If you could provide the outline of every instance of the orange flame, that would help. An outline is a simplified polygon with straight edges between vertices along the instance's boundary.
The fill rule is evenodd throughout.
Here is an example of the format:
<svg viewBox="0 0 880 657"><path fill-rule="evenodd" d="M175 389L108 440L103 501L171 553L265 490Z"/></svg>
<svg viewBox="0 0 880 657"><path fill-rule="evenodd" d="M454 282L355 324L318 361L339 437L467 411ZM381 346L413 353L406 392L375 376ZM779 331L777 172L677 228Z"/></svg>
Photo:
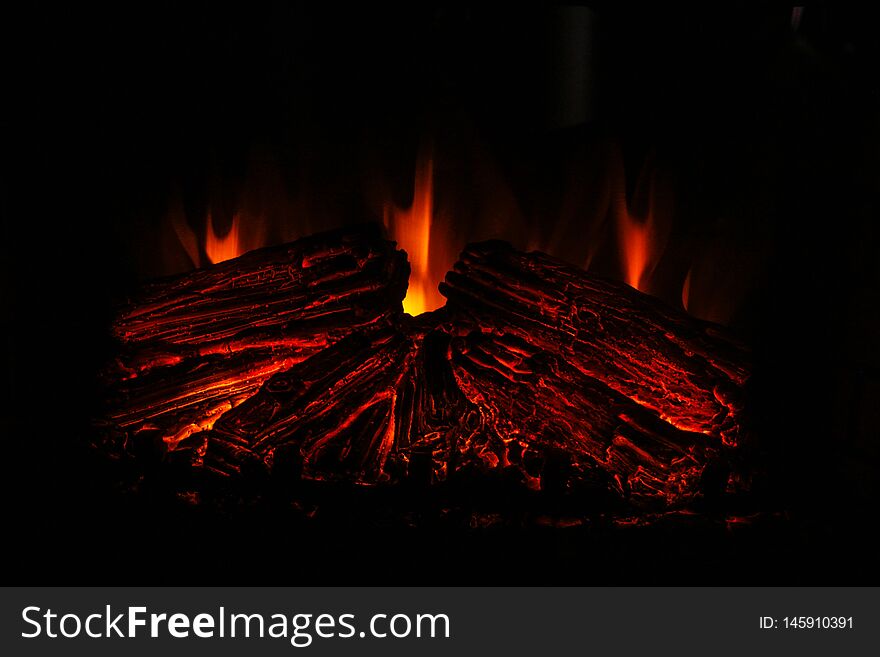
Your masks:
<svg viewBox="0 0 880 657"><path fill-rule="evenodd" d="M239 212L234 213L229 230L221 236L215 228L212 212L208 210L205 216L205 224L204 237L200 239L188 223L180 202L173 202L168 215L168 221L178 244L182 246L192 265L197 267L215 264L237 257L251 250L270 244L267 222L263 216Z"/></svg>
<svg viewBox="0 0 880 657"><path fill-rule="evenodd" d="M413 199L412 205L407 209L397 208L386 202L384 209L384 219L385 225L403 250L407 252L412 270L406 297L403 302L404 311L412 315L416 315L439 308L445 301L437 289L437 282L432 275L432 258L431 233L433 217L433 159L428 155L422 154L416 164Z"/></svg>
<svg viewBox="0 0 880 657"><path fill-rule="evenodd" d="M207 222L205 244L205 249L208 259L213 265L236 257L243 252L240 246L239 234L240 224L240 214L234 214L230 229L222 238L215 233L212 216L209 210L207 216Z"/></svg>
<svg viewBox="0 0 880 657"><path fill-rule="evenodd" d="M624 277L627 283L640 291L648 292L654 271L665 249L671 226L672 214L671 195L658 188L659 182L650 157L644 168L631 204L644 210L637 212L631 210L621 183L616 195L615 207L617 219L617 230Z"/></svg>
<svg viewBox="0 0 880 657"><path fill-rule="evenodd" d="M261 247L287 242L319 230L337 226L333 218L314 212L306 213L307 198L301 192L291 195L284 170L270 153L256 148L249 154L244 178L231 180L208 174L204 191L205 208L195 213L196 207L184 208L182 189L173 186L159 241L153 246L158 252L154 268L148 270L150 276L166 275L225 261ZM231 221L221 221L220 207L232 211ZM221 192L236 189L234 195ZM143 241L152 237L149 233Z"/></svg>
<svg viewBox="0 0 880 657"><path fill-rule="evenodd" d="M653 217L650 213L643 222L632 216L628 212L624 211L618 215L618 229L623 261L625 279L628 284L637 289L644 291L647 286L647 279L653 270L655 256L652 239L654 230Z"/></svg>

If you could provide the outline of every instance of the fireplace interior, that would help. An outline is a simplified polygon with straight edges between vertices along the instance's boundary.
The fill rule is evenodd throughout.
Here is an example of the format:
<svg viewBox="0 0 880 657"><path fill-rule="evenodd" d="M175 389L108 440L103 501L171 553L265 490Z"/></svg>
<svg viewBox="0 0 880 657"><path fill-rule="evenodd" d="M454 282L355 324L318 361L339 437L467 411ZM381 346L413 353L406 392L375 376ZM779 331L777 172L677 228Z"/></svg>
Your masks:
<svg viewBox="0 0 880 657"><path fill-rule="evenodd" d="M3 263L6 537L16 563L50 582L118 582L411 584L702 584L863 583L875 577L880 378L877 194L880 177L880 89L871 9L815 7L677 9L592 5L508 10L452 7L332 9L271 3L257 8L146 6L115 15L12 15L15 35L4 44L10 103L4 116Z"/></svg>

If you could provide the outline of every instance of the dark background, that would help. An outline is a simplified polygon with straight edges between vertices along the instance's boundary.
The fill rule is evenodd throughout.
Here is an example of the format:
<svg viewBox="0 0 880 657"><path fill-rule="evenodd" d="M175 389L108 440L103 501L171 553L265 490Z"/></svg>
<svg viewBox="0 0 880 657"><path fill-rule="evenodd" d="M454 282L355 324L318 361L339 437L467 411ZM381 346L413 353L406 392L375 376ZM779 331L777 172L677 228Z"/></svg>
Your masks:
<svg viewBox="0 0 880 657"><path fill-rule="evenodd" d="M596 57L591 121L576 126L559 125L558 15L548 10L329 8L290 7L283 3L231 8L195 3L182 7L152 3L105 9L45 5L27 13L4 9L2 44L2 321L4 338L2 439L4 575L18 583L432 583L876 584L877 435L880 376L877 198L880 157L877 14L861 7L807 7L795 33L791 7L755 9L730 4L697 9L594 5ZM194 208L209 174L234 186L254 145L271 150L295 185L308 187L328 216L364 219L362 170L353 154L366 140L383 144L386 166L409 172L424 127L444 104L462 109L490 149L523 208L532 208L554 194L554 168L563 156L610 136L622 146L631 186L647 153L655 150L683 180L692 223L702 207L725 207L745 227L763 235L767 266L734 327L755 347L755 423L765 475L747 509L773 519L733 533L720 523L622 532L602 526L561 530L506 523L486 529L439 523L411 527L396 515L393 500L342 495L314 522L284 510L261 508L225 514L184 510L150 496L125 497L101 457L87 448L98 391L95 373L112 351L105 335L113 301L141 278L137 222L163 213L171 186L181 185ZM529 223L553 221L551 214L526 213Z"/></svg>

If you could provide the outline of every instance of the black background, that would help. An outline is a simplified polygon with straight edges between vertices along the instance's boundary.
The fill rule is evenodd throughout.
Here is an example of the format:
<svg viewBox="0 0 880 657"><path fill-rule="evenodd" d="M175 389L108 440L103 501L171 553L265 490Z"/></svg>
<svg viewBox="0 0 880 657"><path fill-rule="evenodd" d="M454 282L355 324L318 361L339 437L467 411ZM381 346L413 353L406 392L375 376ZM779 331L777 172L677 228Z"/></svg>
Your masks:
<svg viewBox="0 0 880 657"><path fill-rule="evenodd" d="M863 8L809 7L797 36L790 30L791 7L753 10L729 4L697 9L598 5L597 121L561 135L546 126L548 18L543 10L328 8L290 7L283 3L231 8L195 3L182 7L152 3L104 8L44 5L28 12L7 10L3 22L2 316L4 339L2 440L3 522L7 578L23 583L548 583L877 583L876 540L870 538L876 514L878 347L877 207L880 104L875 14ZM145 207L160 213L173 181L193 184L209 169L234 182L250 146L266 145L328 198L337 214L363 217L358 166L348 154L368 134L383 135L387 159L410 171L424 118L438 101L464 106L524 203L547 192L536 175L561 143L603 132L619 140L634 171L651 148L689 172L701 202L762 198L751 220L767 222L772 257L741 329L755 348L755 419L771 475L759 490L760 508L781 513L786 521L737 538L723 531L657 528L634 535L601 530L455 530L361 521L359 505L385 505L386 500L344 501L327 521L299 525L271 508L225 516L182 512L145 496L133 500L117 493L100 457L86 449L98 389L94 373L111 351L104 335L113 300L138 280L130 223Z"/></svg>

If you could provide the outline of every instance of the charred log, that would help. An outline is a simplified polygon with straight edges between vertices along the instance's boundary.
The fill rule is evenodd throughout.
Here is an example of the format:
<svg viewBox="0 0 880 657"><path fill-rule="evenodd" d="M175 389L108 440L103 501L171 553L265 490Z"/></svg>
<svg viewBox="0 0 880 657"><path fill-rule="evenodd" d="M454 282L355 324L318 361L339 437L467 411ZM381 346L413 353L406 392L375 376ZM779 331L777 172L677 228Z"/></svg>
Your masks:
<svg viewBox="0 0 880 657"><path fill-rule="evenodd" d="M461 324L439 323L435 328L409 327L367 335L355 335L269 379L258 393L223 416L205 437L205 467L224 476L238 475L244 464L262 464L269 469L282 469L312 480L342 480L374 484L417 480L421 483L470 480L499 474L532 490L602 488L623 499L641 503L676 504L701 493L705 468L720 458L720 445L705 435L676 429L633 401L584 374L561 359L512 336L493 335L477 328L458 338L451 335Z"/></svg>
<svg viewBox="0 0 880 657"><path fill-rule="evenodd" d="M590 492L645 506L673 508L723 484L726 458L744 436L743 409L749 366L747 351L718 328L693 319L625 285L603 280L538 253L519 253L506 244L492 242L468 246L440 289L448 299L445 309L412 319L400 313L402 253L387 247L382 284L364 286L361 266L348 268L351 283L374 302L354 312L344 304L363 297L342 290L329 268L315 280L332 281L337 292L308 294L295 286L283 305L285 320L260 312L256 329L245 319L233 285L224 287L217 336L201 318L212 313L201 301L192 327L155 289L142 298L153 310L143 313L133 306L119 327L121 337L150 336L127 362L132 376L112 418L119 426L146 428L160 423L166 448L189 453L196 468L228 480L252 471L271 472L283 479L346 482L371 485L472 483L497 478L540 493ZM333 318L316 334L309 319L316 304L325 306L315 317ZM200 273L201 280L223 288L222 277ZM302 260L296 260L288 277L302 276ZM230 267L225 275L246 277L240 267ZM177 341L156 346L157 333ZM259 295L253 284L243 290L245 296ZM194 284L177 281L170 293ZM178 362L166 355L185 353ZM212 345L227 344L218 354Z"/></svg>
<svg viewBox="0 0 880 657"><path fill-rule="evenodd" d="M543 254L518 252L503 242L487 242L468 246L441 286L451 311L465 317L484 332L516 336L525 343L562 360L588 378L597 381L680 430L702 433L730 446L736 445L742 431L743 389L750 372L749 357L745 348L726 334L721 327L701 322L621 283L601 279Z"/></svg>
<svg viewBox="0 0 880 657"><path fill-rule="evenodd" d="M315 235L286 245L257 250L227 262L145 286L123 306L111 330L120 344L121 355L105 374L110 390L109 422L114 432L123 436L145 430L156 431L172 446L192 433L210 427L220 415L253 394L268 377L297 363L360 328L386 326L401 310L409 269L404 254L382 236L378 227L367 226Z"/></svg>
<svg viewBox="0 0 880 657"><path fill-rule="evenodd" d="M724 485L706 474L724 470L724 457L743 433L740 414L749 367L746 351L717 328L702 324L630 288L602 280L539 254L523 254L500 242L469 246L442 288L450 300L445 309L381 334L351 338L272 378L257 395L223 417L209 437L207 463L218 472L233 474L240 456L273 468L276 453L295 454L301 476L312 479L345 479L374 484L419 478L418 465L427 461L429 481L438 482L502 473L534 491L602 488L623 499L641 504L676 505L700 495L707 485Z"/></svg>
<svg viewBox="0 0 880 657"><path fill-rule="evenodd" d="M668 423L637 402L587 374L566 359L508 331L481 325L452 341L450 349L451 364L458 385L466 399L479 409L481 432L467 444L485 468L515 468L524 483L535 490L582 488L586 482L601 482L613 494L640 504L676 505L703 493L705 471L721 459L720 443L701 433L684 431Z"/></svg>
<svg viewBox="0 0 880 657"><path fill-rule="evenodd" d="M320 336L369 324L386 314L400 312L409 272L404 253L396 249L394 243L383 239L380 229L372 224L356 228L322 233L280 246L255 250L237 258L180 276L147 285L126 304L113 325L113 335L125 345L157 344L177 347L181 356L231 352L243 349L283 346L294 336Z"/></svg>

